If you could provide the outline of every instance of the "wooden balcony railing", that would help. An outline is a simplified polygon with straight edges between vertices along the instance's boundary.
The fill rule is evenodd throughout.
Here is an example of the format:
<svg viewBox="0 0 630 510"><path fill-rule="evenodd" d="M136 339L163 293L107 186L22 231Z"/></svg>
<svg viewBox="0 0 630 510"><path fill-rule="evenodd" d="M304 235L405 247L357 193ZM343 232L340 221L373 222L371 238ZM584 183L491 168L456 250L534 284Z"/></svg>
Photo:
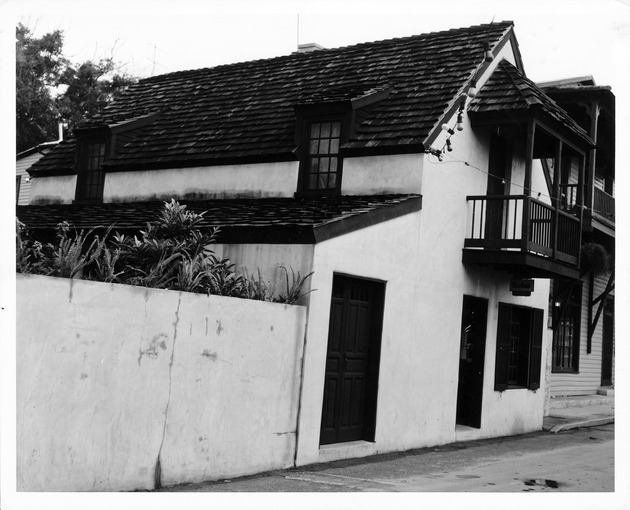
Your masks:
<svg viewBox="0 0 630 510"><path fill-rule="evenodd" d="M593 207L593 213L611 222L615 222L615 198L604 191L594 186Z"/></svg>
<svg viewBox="0 0 630 510"><path fill-rule="evenodd" d="M465 240L465 247L499 250L515 250L538 255L575 266L578 264L581 240L581 223L579 218L565 212L556 210L543 202L524 195L512 195L508 196L468 196L470 225L469 236Z"/></svg>
<svg viewBox="0 0 630 510"><path fill-rule="evenodd" d="M570 211L576 206L577 202L577 198L578 184L559 184L561 200L561 208L566 211Z"/></svg>

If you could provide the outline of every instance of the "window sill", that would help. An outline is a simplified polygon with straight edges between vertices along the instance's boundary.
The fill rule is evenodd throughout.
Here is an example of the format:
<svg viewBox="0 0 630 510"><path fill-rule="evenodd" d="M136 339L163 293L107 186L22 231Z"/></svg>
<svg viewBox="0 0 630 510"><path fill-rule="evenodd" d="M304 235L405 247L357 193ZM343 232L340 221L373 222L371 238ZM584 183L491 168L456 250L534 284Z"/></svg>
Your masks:
<svg viewBox="0 0 630 510"><path fill-rule="evenodd" d="M551 373L554 374L561 374L559 373L566 374L579 374L579 370L575 369L565 368L552 368Z"/></svg>

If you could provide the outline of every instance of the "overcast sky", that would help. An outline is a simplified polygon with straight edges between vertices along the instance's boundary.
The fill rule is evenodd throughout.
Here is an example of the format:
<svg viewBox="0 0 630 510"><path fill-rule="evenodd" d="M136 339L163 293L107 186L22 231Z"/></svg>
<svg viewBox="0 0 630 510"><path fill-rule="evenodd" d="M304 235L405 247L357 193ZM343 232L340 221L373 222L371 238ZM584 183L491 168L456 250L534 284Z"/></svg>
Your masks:
<svg viewBox="0 0 630 510"><path fill-rule="evenodd" d="M600 85L617 81L618 63L615 48L630 45L630 9L622 2L614 0L548 0L508 1L483 0L401 1L339 0L334 2L226 1L179 0L175 1L102 0L21 0L17 5L17 19L39 34L56 29L65 31L65 54L78 61L108 56L113 49L116 60L125 64L128 72L141 77L170 72L288 54L296 49L297 43L314 42L329 48L370 41L505 20L513 20L528 76L536 81L592 74Z"/></svg>

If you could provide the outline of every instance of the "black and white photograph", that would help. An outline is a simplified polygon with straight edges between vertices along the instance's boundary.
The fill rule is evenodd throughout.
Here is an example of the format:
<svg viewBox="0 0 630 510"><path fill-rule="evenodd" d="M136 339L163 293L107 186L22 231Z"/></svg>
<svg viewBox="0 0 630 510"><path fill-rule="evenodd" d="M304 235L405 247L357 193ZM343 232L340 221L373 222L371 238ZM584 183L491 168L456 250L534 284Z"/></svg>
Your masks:
<svg viewBox="0 0 630 510"><path fill-rule="evenodd" d="M620 219L621 245L616 245L616 219L627 217L627 206L615 199L627 187L630 158L630 2L619 0L496 1L254 1L25 0L0 3L2 210L2 377L1 509L146 508L507 508L623 509L629 500L627 341L630 270L624 265L628 222ZM8 155L15 142L15 167Z"/></svg>

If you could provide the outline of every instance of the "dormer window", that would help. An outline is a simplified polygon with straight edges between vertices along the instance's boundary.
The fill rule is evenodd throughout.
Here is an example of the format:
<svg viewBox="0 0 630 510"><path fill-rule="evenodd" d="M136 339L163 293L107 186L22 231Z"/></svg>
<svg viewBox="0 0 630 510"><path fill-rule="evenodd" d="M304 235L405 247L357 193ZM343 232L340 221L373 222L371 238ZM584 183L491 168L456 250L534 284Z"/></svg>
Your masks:
<svg viewBox="0 0 630 510"><path fill-rule="evenodd" d="M296 106L296 144L299 151L300 169L297 195L333 195L341 193L342 183L343 152L341 147L353 137L357 114L364 117L376 103L389 96L389 89L381 87L373 88L343 86L323 90Z"/></svg>
<svg viewBox="0 0 630 510"><path fill-rule="evenodd" d="M341 160L339 156L339 151L341 135L341 120L320 120L309 122L309 136L307 153L303 162L303 192L331 192L338 191L340 187Z"/></svg>
<svg viewBox="0 0 630 510"><path fill-rule="evenodd" d="M77 182L76 190L75 201L102 201L104 184L104 174L102 167L106 156L107 140L83 140L81 151L79 156Z"/></svg>

